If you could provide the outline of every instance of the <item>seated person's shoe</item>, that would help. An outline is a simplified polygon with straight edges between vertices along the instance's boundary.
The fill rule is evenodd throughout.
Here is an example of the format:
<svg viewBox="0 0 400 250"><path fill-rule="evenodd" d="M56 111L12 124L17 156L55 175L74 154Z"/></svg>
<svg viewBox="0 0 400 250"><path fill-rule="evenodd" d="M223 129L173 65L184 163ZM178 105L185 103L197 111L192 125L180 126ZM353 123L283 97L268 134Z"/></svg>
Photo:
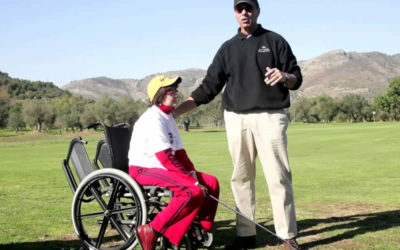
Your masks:
<svg viewBox="0 0 400 250"><path fill-rule="evenodd" d="M256 243L256 236L254 235L252 236L246 236L244 237L238 236L229 244L225 245L225 249L228 250L238 250L251 249L255 249L257 244Z"/></svg>
<svg viewBox="0 0 400 250"><path fill-rule="evenodd" d="M300 250L300 247L296 240L296 238L291 238L293 239L289 239L285 240L291 245L289 246L285 241L283 244L285 250Z"/></svg>
<svg viewBox="0 0 400 250"><path fill-rule="evenodd" d="M155 241L157 237L157 235L150 225L148 224L139 226L135 229L135 233L139 243L143 250L153 250L154 248Z"/></svg>

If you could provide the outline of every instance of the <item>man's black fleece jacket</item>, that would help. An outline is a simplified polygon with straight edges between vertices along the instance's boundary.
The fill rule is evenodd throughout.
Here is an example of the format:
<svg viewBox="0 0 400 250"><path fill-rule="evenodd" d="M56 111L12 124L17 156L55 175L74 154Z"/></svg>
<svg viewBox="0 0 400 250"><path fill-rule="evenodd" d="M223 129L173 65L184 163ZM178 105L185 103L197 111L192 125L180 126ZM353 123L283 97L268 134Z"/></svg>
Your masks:
<svg viewBox="0 0 400 250"><path fill-rule="evenodd" d="M208 69L205 78L197 89L192 92L192 97L198 105L209 103L226 85L223 95L222 107L226 110L240 113L255 112L266 110L286 108L290 106L290 98L289 91L281 82L273 86L268 85L264 82L266 70L266 67L277 68L282 71L296 75L297 79L297 83L291 90L295 90L299 88L302 82L302 77L300 69L289 45L283 37L277 33L264 29L259 24L257 29L251 36L246 36L240 32L221 46Z"/></svg>

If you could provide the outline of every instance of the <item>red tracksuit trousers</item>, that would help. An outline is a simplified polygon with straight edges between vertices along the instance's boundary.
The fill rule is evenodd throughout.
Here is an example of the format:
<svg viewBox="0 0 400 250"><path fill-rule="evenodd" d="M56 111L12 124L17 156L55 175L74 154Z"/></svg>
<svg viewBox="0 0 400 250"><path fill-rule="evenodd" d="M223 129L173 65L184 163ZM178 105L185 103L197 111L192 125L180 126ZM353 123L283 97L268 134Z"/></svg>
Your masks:
<svg viewBox="0 0 400 250"><path fill-rule="evenodd" d="M167 188L173 192L173 196L169 203L154 219L150 224L152 228L167 238L173 245L178 245L184 236L194 219L198 221L205 231L211 231L213 225L218 203L214 200L205 196L201 188L193 184L193 179L182 173L156 168L145 168L130 166L129 173L140 185L153 185ZM211 175L196 171L199 183L207 188L210 195L219 198L219 184L217 178Z"/></svg>

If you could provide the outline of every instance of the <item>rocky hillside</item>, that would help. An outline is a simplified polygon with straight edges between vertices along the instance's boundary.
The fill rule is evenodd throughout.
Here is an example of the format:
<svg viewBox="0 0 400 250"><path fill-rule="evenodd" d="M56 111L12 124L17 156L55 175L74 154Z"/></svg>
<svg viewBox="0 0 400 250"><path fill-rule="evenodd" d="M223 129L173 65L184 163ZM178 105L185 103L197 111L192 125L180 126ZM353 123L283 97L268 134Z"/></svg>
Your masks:
<svg viewBox="0 0 400 250"><path fill-rule="evenodd" d="M400 76L400 54L392 56L377 52L366 53L346 52L342 50L335 50L312 59L298 62L302 69L304 79L303 85L299 90L292 93L295 100L301 97L312 97L324 94L334 97L341 97L350 93L358 94L370 99L374 98L378 94L385 92L390 80L394 77ZM75 95L81 95L88 98L96 99L102 95L108 95L116 98L125 95L129 95L136 99L146 99L146 86L150 79L158 73L156 73L141 79L112 79L105 77L100 77L74 81L62 87ZM180 87L181 91L187 95L197 86L200 84L205 74L205 70L199 69L187 69L185 70L166 72L162 73L171 76L179 75L183 77L183 81Z"/></svg>
<svg viewBox="0 0 400 250"><path fill-rule="evenodd" d="M153 73L155 74L149 75L142 79L112 79L105 77L99 77L73 81L61 88L68 90L74 95L80 95L89 98L96 99L103 95L108 95L115 98L126 95L128 95L135 99L146 99L147 95L146 90L147 85L150 80L159 73ZM184 94L189 95L194 88L199 85L205 74L205 70L197 69L185 69L187 70L165 72L161 73L170 76L182 76L183 81L180 85L180 89Z"/></svg>
<svg viewBox="0 0 400 250"><path fill-rule="evenodd" d="M303 86L296 94L299 96L309 97L324 94L335 97L340 97L352 93L364 96L369 99L373 98L378 94L385 92L390 80L395 77L400 75L400 54L390 56L377 52L366 53L346 52L342 50L335 50L322 55L316 58L300 62L304 78Z"/></svg>

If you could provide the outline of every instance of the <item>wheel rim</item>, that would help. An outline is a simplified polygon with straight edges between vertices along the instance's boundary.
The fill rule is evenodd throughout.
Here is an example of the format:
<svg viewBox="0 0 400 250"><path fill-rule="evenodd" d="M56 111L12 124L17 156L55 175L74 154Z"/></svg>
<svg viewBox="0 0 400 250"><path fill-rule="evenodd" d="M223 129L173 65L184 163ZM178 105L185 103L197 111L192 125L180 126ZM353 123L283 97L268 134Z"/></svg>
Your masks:
<svg viewBox="0 0 400 250"><path fill-rule="evenodd" d="M131 186L128 180L120 175L106 171L106 173L101 173L93 176L87 181L82 181L83 187L78 188L74 198L73 209L73 219L75 229L84 244L89 248L102 249L123 249L132 248L136 243L136 238L133 229L142 224L145 219L143 216L143 208L134 187Z"/></svg>

